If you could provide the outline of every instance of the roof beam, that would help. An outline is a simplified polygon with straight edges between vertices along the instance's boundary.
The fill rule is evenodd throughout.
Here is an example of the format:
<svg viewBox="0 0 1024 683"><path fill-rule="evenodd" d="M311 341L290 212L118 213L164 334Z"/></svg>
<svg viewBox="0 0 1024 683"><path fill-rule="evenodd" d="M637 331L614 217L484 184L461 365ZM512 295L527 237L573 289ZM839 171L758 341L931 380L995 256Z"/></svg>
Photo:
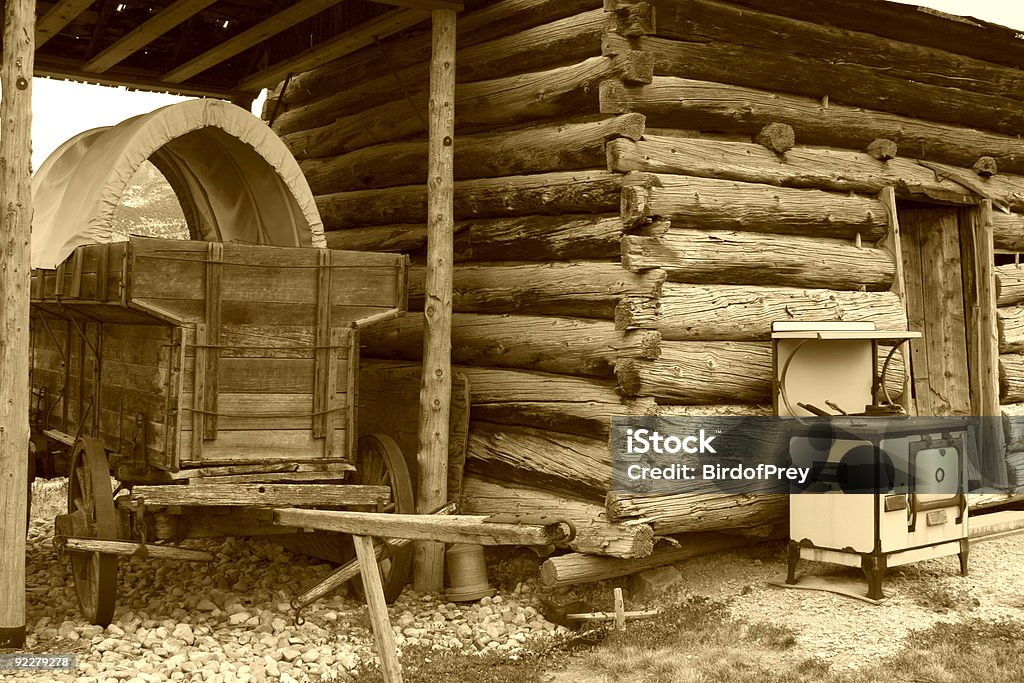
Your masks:
<svg viewBox="0 0 1024 683"><path fill-rule="evenodd" d="M218 64L339 3L342 0L300 0L295 4L225 41L163 75L160 79L170 83L180 83Z"/></svg>
<svg viewBox="0 0 1024 683"><path fill-rule="evenodd" d="M36 50L41 47L50 39L61 31L91 5L94 0L60 0L52 6L46 14L37 21L35 31Z"/></svg>
<svg viewBox="0 0 1024 683"><path fill-rule="evenodd" d="M166 93L191 97L214 97L227 100L240 100L253 94L239 91L232 88L213 84L177 84L165 83L137 70L123 69L114 69L103 74L88 73L81 70L80 65L70 60L40 54L35 61L34 76L116 87L123 86L131 90Z"/></svg>
<svg viewBox="0 0 1024 683"><path fill-rule="evenodd" d="M440 9L451 9L457 11L463 10L463 3L458 0L370 0L379 4L384 4L413 9L427 10Z"/></svg>
<svg viewBox="0 0 1024 683"><path fill-rule="evenodd" d="M90 73L102 73L108 70L170 30L215 2L217 0L178 0L127 34L84 65L83 70Z"/></svg>
<svg viewBox="0 0 1024 683"><path fill-rule="evenodd" d="M374 18L302 52L243 78L235 87L242 91L255 91L265 87L272 87L284 79L288 74L306 71L344 56L371 44L375 41L411 27L430 18L430 10L396 9Z"/></svg>

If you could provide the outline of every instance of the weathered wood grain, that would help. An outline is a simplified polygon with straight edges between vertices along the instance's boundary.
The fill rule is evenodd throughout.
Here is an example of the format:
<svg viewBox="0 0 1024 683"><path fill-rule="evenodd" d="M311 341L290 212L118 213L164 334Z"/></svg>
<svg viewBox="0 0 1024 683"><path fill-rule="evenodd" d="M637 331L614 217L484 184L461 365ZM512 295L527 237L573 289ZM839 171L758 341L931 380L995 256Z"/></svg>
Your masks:
<svg viewBox="0 0 1024 683"><path fill-rule="evenodd" d="M801 144L862 150L876 138L885 137L898 143L905 156L936 161L969 168L981 154L993 156L1005 171L1024 174L1024 142L1014 136L985 132L967 127L933 122L879 111L830 103L826 106L817 98L790 95L761 89L666 76L655 76L650 85L628 85L613 79L601 83L601 111L605 113L636 112L646 114L648 127L707 130L752 135L767 123L782 122L792 125Z"/></svg>
<svg viewBox="0 0 1024 683"><path fill-rule="evenodd" d="M593 168L601 167L605 162L605 145L608 140L620 137L639 139L644 127L643 115L628 114L620 116L580 119L531 125L515 129L456 136L454 143L456 180ZM422 182L426 174L426 140L410 140L376 145L337 156L306 159L300 164L314 194L397 186Z"/></svg>
<svg viewBox="0 0 1024 683"><path fill-rule="evenodd" d="M875 322L878 329L905 329L907 321L902 302L896 294L889 292L840 291L791 287L775 287L732 285L694 285L667 283L660 299L660 315L650 321L639 320L640 327L650 326L660 331L664 340L704 340L741 341L770 339L772 323L779 320L802 321L848 321L869 320ZM617 323L628 328L634 326L632 321L626 316Z"/></svg>
<svg viewBox="0 0 1024 683"><path fill-rule="evenodd" d="M454 279L453 308L458 312L491 313L522 313L612 319L618 302L623 296L632 295L658 296L665 273L655 270L632 274L614 262L575 261L550 263L507 265L503 264L463 265L455 268ZM423 266L412 266L409 276L409 307L414 310L422 309L423 303Z"/></svg>
<svg viewBox="0 0 1024 683"><path fill-rule="evenodd" d="M783 188L760 184L663 174L629 173L623 181L621 213L627 226L634 226L652 217L668 219L677 228L698 228L796 234L823 237L851 238L860 233L865 240L876 240L884 235L887 224L887 214L881 202L874 198L852 195L843 195L815 190Z"/></svg>
<svg viewBox="0 0 1024 683"><path fill-rule="evenodd" d="M889 253L872 247L856 247L853 243L838 239L745 232L671 228L663 237L650 237L628 235L623 238L623 265L631 270L658 268L665 270L669 282L732 284L777 285L844 290L858 290L863 286L870 290L889 289L896 267Z"/></svg>
<svg viewBox="0 0 1024 683"><path fill-rule="evenodd" d="M650 555L653 550L654 536L650 526L645 524L617 524L608 522L602 505L537 489L472 475L466 478L464 495L467 513L484 514L547 514L559 519L569 519L576 528L576 537L566 545L576 552L622 558L641 558Z"/></svg>
<svg viewBox="0 0 1024 683"><path fill-rule="evenodd" d="M459 219L538 215L550 215L609 212L619 207L622 175L599 170L580 170L531 175L512 176L456 181L454 189L454 216ZM374 225L421 222L427 218L427 185L409 185L398 187L333 193L317 197L317 205L327 231Z"/></svg>

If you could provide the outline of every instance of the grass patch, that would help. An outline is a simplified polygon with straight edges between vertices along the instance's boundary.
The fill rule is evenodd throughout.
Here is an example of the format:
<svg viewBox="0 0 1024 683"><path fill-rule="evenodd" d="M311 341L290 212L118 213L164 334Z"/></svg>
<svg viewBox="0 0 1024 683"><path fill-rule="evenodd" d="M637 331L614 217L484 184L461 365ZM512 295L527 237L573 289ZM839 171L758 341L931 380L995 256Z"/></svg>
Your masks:
<svg viewBox="0 0 1024 683"><path fill-rule="evenodd" d="M573 653L590 649L599 644L604 633L596 632L588 634L552 637L542 641L534 641L513 655L492 650L479 654L466 654L434 651L428 648L417 646L405 648L402 656L403 680L409 683L451 683L455 681L470 681L474 683L537 683L546 680L551 671L565 667ZM386 683L378 667L370 667L356 679L361 683Z"/></svg>
<svg viewBox="0 0 1024 683"><path fill-rule="evenodd" d="M954 623L939 623L928 629L911 633L906 640L906 648L898 654L864 671L866 680L916 680L937 683L1014 682L1024 680L1024 647L1020 647L1024 633L1024 624L1017 621L985 621L977 618Z"/></svg>

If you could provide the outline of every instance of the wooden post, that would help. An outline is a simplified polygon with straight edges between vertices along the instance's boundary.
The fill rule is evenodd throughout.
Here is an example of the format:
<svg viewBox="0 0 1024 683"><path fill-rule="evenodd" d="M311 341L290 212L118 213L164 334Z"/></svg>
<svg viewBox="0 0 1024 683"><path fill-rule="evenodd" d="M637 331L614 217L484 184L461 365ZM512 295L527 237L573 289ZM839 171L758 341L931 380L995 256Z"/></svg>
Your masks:
<svg viewBox="0 0 1024 683"><path fill-rule="evenodd" d="M999 402L999 346L996 314L997 298L996 293L992 202L986 199L981 202L973 221L974 265L977 290L975 303L977 307L976 335L978 376L976 387L977 401L973 410L974 414L983 417L981 467L989 485L1001 488L1008 486L1008 472L1005 459L1002 424L998 418L1001 414Z"/></svg>
<svg viewBox="0 0 1024 683"><path fill-rule="evenodd" d="M446 502L451 384L451 340L454 219L453 209L454 155L455 38L456 11L448 9L432 10L432 53L430 71L428 162L428 196L427 257L424 310L425 321L419 427L417 512L428 513ZM444 544L430 542L417 542L414 556L414 585L417 591L437 593L443 589Z"/></svg>
<svg viewBox="0 0 1024 683"><path fill-rule="evenodd" d="M0 648L23 647L25 638L25 521L27 513L27 460L29 449L29 317L31 193L30 180L31 148L31 86L34 64L35 0L7 0L4 11L3 49L0 79L3 94L0 106L0 234L0 397L0 514L0 627Z"/></svg>
<svg viewBox="0 0 1024 683"><path fill-rule="evenodd" d="M371 537L355 535L353 538L358 562L363 582L370 619L381 665L381 669L385 683L402 683L402 673L393 634L391 628L373 541Z"/></svg>

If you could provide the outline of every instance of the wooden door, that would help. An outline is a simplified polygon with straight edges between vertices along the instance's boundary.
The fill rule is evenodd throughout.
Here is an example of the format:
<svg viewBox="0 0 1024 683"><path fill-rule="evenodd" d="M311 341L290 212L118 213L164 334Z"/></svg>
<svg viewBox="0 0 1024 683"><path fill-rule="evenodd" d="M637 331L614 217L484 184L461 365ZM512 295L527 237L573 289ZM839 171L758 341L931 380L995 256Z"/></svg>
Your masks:
<svg viewBox="0 0 1024 683"><path fill-rule="evenodd" d="M918 414L923 416L944 415L968 415L972 414L968 324L965 313L964 277L973 278L971 267L965 274L961 258L960 211L945 207L903 208L899 211L899 218L909 325L911 330L923 332L923 339L911 341L912 388Z"/></svg>

